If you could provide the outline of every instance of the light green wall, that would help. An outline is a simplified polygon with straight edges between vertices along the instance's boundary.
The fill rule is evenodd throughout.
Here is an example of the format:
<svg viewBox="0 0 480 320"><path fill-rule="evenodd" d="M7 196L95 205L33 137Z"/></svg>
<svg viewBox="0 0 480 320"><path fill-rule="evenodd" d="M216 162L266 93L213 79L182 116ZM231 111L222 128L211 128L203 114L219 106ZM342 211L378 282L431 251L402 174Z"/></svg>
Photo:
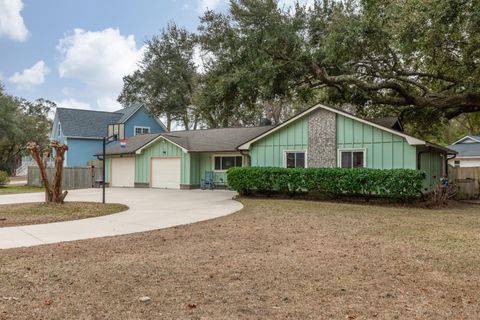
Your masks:
<svg viewBox="0 0 480 320"><path fill-rule="evenodd" d="M307 150L308 146L308 116L299 119L285 127L278 130L251 145L250 150L251 162L251 166L272 167L284 167L284 150Z"/></svg>
<svg viewBox="0 0 480 320"><path fill-rule="evenodd" d="M337 128L337 149L347 148L366 148L367 152L367 167L383 169L402 168L416 169L416 148L408 144L405 138L399 136L352 119L337 114L336 118Z"/></svg>
<svg viewBox="0 0 480 320"><path fill-rule="evenodd" d="M190 154L186 153L180 148L163 139L161 139L146 149L140 154L136 154L135 182L140 183L150 183L150 157L181 157L181 184L190 184L190 171L191 159Z"/></svg>
<svg viewBox="0 0 480 320"><path fill-rule="evenodd" d="M431 151L421 152L420 147L419 149L420 164L419 169L426 173L426 178L424 181L424 190L426 191L430 189L436 184L440 183L440 179L441 179L444 173L445 159L440 152L435 151Z"/></svg>
<svg viewBox="0 0 480 320"><path fill-rule="evenodd" d="M192 161L192 184L196 185L200 184L200 179L203 179L205 176L205 171L214 171L213 158L214 155L230 155L241 156L241 154L239 153L225 152L227 153L198 153L192 154L192 159L195 159L195 162ZM227 176L226 172L214 172L214 182L227 182ZM243 162L244 167L246 159L244 157Z"/></svg>

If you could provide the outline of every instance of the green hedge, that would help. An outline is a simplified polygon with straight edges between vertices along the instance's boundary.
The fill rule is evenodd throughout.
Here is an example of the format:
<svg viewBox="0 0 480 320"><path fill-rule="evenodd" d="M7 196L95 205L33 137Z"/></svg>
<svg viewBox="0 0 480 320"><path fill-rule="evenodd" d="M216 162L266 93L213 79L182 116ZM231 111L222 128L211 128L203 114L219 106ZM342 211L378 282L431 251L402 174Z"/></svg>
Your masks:
<svg viewBox="0 0 480 320"><path fill-rule="evenodd" d="M9 181L9 174L5 171L1 171L0 169L0 185L4 185L8 183Z"/></svg>
<svg viewBox="0 0 480 320"><path fill-rule="evenodd" d="M292 169L264 167L241 167L228 169L227 176L229 187L243 195L254 192L266 194L273 193L292 194L310 192L321 193L332 197L341 196L362 196L366 198L374 197L386 197L396 199L407 199L421 196L422 185L425 175L422 171L407 169L379 169L357 168L350 169L336 168L298 168Z"/></svg>

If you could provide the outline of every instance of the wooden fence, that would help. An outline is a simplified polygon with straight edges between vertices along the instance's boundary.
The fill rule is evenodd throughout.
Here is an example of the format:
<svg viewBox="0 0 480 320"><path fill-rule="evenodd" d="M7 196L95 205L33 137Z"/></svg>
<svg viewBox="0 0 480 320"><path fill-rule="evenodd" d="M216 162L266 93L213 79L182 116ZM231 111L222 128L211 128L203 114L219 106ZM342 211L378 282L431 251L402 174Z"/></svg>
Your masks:
<svg viewBox="0 0 480 320"><path fill-rule="evenodd" d="M101 186L100 182L102 179L102 167L64 167L62 179L62 188L65 190L80 189L96 187ZM28 169L28 185L31 186L41 187L42 185L39 168L35 166L30 166ZM53 174L54 172L54 168L47 168L47 176L51 184Z"/></svg>
<svg viewBox="0 0 480 320"><path fill-rule="evenodd" d="M449 180L453 183L457 184L459 188L457 196L458 199L478 199L480 194L479 190L480 188L480 167L449 167Z"/></svg>

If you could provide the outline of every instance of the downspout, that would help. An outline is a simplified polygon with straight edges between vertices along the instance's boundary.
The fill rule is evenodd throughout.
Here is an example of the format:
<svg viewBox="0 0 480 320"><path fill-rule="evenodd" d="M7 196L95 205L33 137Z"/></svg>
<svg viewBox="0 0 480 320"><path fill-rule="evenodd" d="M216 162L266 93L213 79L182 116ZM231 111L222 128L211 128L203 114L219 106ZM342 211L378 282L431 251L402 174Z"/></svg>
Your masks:
<svg viewBox="0 0 480 320"><path fill-rule="evenodd" d="M449 160L451 160L457 157L457 154L453 154L453 156L449 158L448 155L449 155L447 152L447 156L445 162L445 169L446 167L445 171L447 178L448 176L448 164Z"/></svg>

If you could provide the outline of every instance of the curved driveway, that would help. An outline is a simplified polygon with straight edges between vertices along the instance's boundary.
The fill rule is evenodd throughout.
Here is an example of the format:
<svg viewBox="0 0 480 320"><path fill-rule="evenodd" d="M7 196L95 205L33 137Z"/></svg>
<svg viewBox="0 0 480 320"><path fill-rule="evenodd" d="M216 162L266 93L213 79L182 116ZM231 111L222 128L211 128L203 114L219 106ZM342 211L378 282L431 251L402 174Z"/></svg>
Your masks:
<svg viewBox="0 0 480 320"><path fill-rule="evenodd" d="M119 213L98 217L71 221L14 227L6 227L0 228L0 249L40 245L44 244L134 233L171 227L214 218L230 214L239 210L244 206L240 203L231 199L236 192L225 191L177 190L118 188L108 188L106 194L107 202L125 204L129 206L129 210ZM101 202L101 189L70 190L67 201L90 201ZM31 193L27 194L4 195L0 196L0 204L31 202L43 202L44 193Z"/></svg>

